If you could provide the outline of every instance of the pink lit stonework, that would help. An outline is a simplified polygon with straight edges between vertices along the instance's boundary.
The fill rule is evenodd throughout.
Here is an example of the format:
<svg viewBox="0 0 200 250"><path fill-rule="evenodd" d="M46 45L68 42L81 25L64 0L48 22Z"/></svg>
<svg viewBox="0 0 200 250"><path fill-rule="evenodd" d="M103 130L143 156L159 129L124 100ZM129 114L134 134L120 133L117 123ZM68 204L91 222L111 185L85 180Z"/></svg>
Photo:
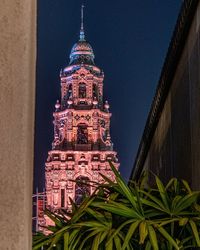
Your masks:
<svg viewBox="0 0 200 250"><path fill-rule="evenodd" d="M107 101L103 102L103 85L104 73L95 65L93 49L85 39L84 31L82 26L80 33L80 39L73 47L70 54L70 60L69 65L60 71L61 93L61 100L55 104L55 112L53 113L54 121L54 139L52 145L52 150L48 152L48 157L45 165L46 195L47 202L46 207L53 211L58 211L61 209L71 210L71 199L78 204L80 204L84 196L92 194L96 189L73 181L80 180L81 182L94 181L101 184L103 180L100 173L113 180L115 179L114 175L107 160L111 160L117 169L120 167L113 146L110 135L110 120L111 114L109 111L109 105ZM46 221L41 224L52 224L45 216Z"/></svg>

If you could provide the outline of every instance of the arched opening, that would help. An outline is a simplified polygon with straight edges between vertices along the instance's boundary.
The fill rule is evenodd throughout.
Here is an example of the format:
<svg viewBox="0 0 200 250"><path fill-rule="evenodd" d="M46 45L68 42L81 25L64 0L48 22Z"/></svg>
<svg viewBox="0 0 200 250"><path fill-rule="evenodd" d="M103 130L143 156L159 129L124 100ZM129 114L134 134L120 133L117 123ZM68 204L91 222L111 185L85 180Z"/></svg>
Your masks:
<svg viewBox="0 0 200 250"><path fill-rule="evenodd" d="M80 124L78 125L77 134L77 144L87 144L88 142L88 134L87 125L85 124Z"/></svg>
<svg viewBox="0 0 200 250"><path fill-rule="evenodd" d="M75 181L76 181L75 188L75 203L78 205L80 205L84 198L89 196L90 194L89 178L84 176L80 176L78 177L77 177Z"/></svg>
<svg viewBox="0 0 200 250"><path fill-rule="evenodd" d="M96 84L93 84L93 99L95 96L98 100L98 89Z"/></svg>
<svg viewBox="0 0 200 250"><path fill-rule="evenodd" d="M70 83L68 90L68 96L70 97L72 93L72 85Z"/></svg>
<svg viewBox="0 0 200 250"><path fill-rule="evenodd" d="M70 84L68 88L67 95L67 99L69 99L69 98L72 94L72 84Z"/></svg>
<svg viewBox="0 0 200 250"><path fill-rule="evenodd" d="M61 189L61 207L64 208L65 206L65 189Z"/></svg>
<svg viewBox="0 0 200 250"><path fill-rule="evenodd" d="M79 82L79 98L86 98L86 84L81 82L80 84Z"/></svg>

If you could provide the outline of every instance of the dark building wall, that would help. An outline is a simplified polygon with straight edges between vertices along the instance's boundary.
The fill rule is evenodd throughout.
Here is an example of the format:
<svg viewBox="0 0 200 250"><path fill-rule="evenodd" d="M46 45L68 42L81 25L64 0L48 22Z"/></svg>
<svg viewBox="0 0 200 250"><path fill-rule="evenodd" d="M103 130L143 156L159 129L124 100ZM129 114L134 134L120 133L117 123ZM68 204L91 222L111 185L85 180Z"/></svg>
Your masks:
<svg viewBox="0 0 200 250"><path fill-rule="evenodd" d="M166 100L164 108L159 120L159 122L154 135L152 139L151 145L150 147L144 163L144 168L147 169L151 170L153 173L157 173L162 179L168 179L172 174L172 141L171 114L171 95L169 94ZM151 174L150 177L152 177ZM152 183L151 179L150 180Z"/></svg>
<svg viewBox="0 0 200 250"><path fill-rule="evenodd" d="M189 57L188 60L189 65L188 65L190 89L190 105L191 137L191 155L192 177L192 181L195 188L200 188L200 2L199 2L195 20L194 21L191 31L192 36L188 43L188 44L192 46L188 46Z"/></svg>
<svg viewBox="0 0 200 250"><path fill-rule="evenodd" d="M200 1L197 1L194 12L190 21L190 25L189 32L182 35L186 36L179 58L171 71L175 69L171 82L167 84L170 86L164 99L162 96L159 105L163 107L160 112L155 115L154 120L154 130L150 125L152 120L148 118L148 119L135 163L134 169L131 178L138 179L143 169L147 169L157 174L166 182L171 177L176 177L188 180L192 185L194 189L200 189ZM159 98L159 91L157 91L157 95L154 99L154 103L151 105L155 105L155 98ZM151 131L148 134L148 126ZM184 25L189 25L186 21ZM162 88L160 88L160 92L162 93ZM177 50L179 49L180 45L178 45ZM152 133L152 137L148 135ZM150 118L153 116L150 113ZM150 182L152 181L150 176ZM192 1L184 1L188 2Z"/></svg>

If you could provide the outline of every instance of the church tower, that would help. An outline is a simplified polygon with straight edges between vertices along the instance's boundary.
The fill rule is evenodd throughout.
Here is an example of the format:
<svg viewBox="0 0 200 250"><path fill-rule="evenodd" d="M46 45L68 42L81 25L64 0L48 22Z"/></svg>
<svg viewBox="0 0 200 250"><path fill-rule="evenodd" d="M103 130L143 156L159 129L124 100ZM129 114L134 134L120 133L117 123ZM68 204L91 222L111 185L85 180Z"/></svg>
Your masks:
<svg viewBox="0 0 200 250"><path fill-rule="evenodd" d="M95 189L83 183L91 180L101 184L102 180L100 173L113 180L115 178L107 160L111 160L118 170L119 164L113 146L110 135L110 121L111 115L108 102L103 100L103 85L104 75L103 71L96 66L94 60L95 56L92 48L85 38L83 23L83 7L82 5L81 16L81 23L80 36L78 42L73 45L70 55L69 65L60 71L61 95L61 100L55 104L55 112L53 113L54 121L54 139L52 145L52 150L48 152L48 157L45 166L47 208L57 212L61 208L70 211L71 207L70 198L77 204L80 204L84 196L92 193ZM82 182L73 182L78 179Z"/></svg>

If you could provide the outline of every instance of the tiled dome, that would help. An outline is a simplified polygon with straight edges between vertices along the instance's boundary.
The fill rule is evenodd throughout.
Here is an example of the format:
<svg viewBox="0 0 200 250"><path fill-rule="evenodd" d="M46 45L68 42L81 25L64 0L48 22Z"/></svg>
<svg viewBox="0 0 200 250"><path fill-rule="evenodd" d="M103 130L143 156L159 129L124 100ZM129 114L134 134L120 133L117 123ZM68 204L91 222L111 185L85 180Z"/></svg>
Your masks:
<svg viewBox="0 0 200 250"><path fill-rule="evenodd" d="M70 55L70 65L81 64L83 63L84 64L94 65L94 55L93 50L91 46L87 41L83 40L79 40L77 43L76 42L72 48Z"/></svg>

